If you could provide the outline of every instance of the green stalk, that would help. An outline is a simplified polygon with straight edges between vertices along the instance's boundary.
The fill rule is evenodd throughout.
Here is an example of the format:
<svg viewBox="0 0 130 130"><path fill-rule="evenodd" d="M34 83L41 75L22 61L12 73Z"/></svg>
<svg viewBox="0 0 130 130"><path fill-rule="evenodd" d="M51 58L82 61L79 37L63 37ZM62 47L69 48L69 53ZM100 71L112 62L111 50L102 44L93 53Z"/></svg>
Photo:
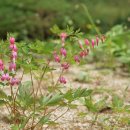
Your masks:
<svg viewBox="0 0 130 130"><path fill-rule="evenodd" d="M95 30L99 36L100 35L101 35L100 31L99 31L94 22L93 19L90 14L86 5L85 4L81 4L81 5L83 8L85 12L87 17Z"/></svg>

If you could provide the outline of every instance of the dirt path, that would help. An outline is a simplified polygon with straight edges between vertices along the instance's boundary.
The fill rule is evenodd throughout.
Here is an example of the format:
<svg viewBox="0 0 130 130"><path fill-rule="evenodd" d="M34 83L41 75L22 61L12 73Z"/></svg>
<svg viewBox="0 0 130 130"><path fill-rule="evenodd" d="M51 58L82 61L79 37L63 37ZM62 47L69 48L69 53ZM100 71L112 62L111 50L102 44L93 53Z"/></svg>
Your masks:
<svg viewBox="0 0 130 130"><path fill-rule="evenodd" d="M80 87L85 88L93 88L91 89L99 88L103 88L113 90L113 91L121 96L123 96L122 92L123 93L126 87L130 87L130 77L127 77L119 75L119 73L111 71L110 69L96 69L96 65L94 64L88 64L90 65L85 65L81 67L71 67L70 71L67 74L66 72L68 82L68 86L69 88L71 84L71 87L76 88ZM101 130L103 129L101 125L96 124L92 127L90 127L90 124L92 124L91 120L96 116L89 112L84 118L79 117L78 114L79 113L83 112L87 112L86 108L80 105L78 109L70 110L62 117L56 121L60 124L59 125L48 128L51 130ZM0 108L0 130L10 130L9 127L10 126L6 121L4 117L7 115L7 112L4 107L2 108ZM122 115L111 113L102 113L100 114L99 115L99 119L100 120L103 118L104 116L104 118L116 116L124 116ZM66 111L66 108L59 108L61 109L57 109L52 118L59 116L59 114L64 113L62 112ZM126 95L126 97L127 95L126 102L130 102L129 94L130 92L130 88L128 88ZM119 128L121 129L119 130L127 130L127 128L130 129L130 128L124 126ZM24 80L30 80L30 77L25 75ZM5 88L5 91L9 93L9 88ZM96 95L95 98L96 99L100 98L100 95ZM99 124L100 124L100 121L99 121Z"/></svg>

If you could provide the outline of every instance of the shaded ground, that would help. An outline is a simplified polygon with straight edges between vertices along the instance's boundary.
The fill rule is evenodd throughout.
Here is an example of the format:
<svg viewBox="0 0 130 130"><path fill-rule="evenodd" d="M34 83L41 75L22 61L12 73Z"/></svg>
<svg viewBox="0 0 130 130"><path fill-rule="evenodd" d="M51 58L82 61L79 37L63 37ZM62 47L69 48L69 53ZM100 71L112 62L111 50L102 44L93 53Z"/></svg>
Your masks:
<svg viewBox="0 0 130 130"><path fill-rule="evenodd" d="M69 72L66 73L68 82L68 87L78 88L79 87L97 89L99 88L111 90L116 93L122 97L127 86L128 87L129 87L130 83L130 77L128 77L122 76L122 71L121 73L120 69L115 72L109 69L98 69L96 68L96 64L90 64L80 67L71 67ZM117 130L129 130L130 128L130 127L126 125L119 121L118 122L119 117L129 117L129 115L127 114L112 113L111 111L106 111L98 115L98 119L96 123L91 122L95 119L95 115L89 112L85 117L84 115L80 118L79 113L87 112L86 108L82 106L80 102L75 102L79 105L78 109L69 110L67 113L56 121L60 124L59 125L47 128L53 130L101 130L105 129L108 130L107 125L112 127L113 130L114 128L115 123L118 127ZM4 118L5 115L7 115L7 111L3 108L0 108L0 130L9 130L9 125ZM60 108L55 111L52 117L52 119L57 117L67 109L65 108ZM128 88L128 89L126 93L125 92L126 99L126 103L130 103L130 99L129 92L130 94L130 89ZM110 118L109 122L104 122L106 123L102 124L102 120L106 118ZM94 96L95 100L98 100L102 95L98 94ZM22 79L25 80L30 80L30 77L26 76ZM105 94L110 97L108 98L108 102L111 101L111 96L108 95L110 94L105 93ZM9 92L9 88L5 88L5 91Z"/></svg>

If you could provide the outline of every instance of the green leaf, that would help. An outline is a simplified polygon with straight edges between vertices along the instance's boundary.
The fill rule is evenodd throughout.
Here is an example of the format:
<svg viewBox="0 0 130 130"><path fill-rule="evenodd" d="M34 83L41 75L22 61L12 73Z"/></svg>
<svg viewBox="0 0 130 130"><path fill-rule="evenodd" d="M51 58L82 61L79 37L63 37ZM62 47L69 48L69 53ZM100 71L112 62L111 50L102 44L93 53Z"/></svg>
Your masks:
<svg viewBox="0 0 130 130"><path fill-rule="evenodd" d="M31 81L25 81L27 82L22 82L24 83L20 84L19 89L19 95L23 96L24 95L28 93L31 93L30 89L31 91Z"/></svg>
<svg viewBox="0 0 130 130"><path fill-rule="evenodd" d="M50 106L56 105L60 103L61 100L62 102L63 95L62 95L59 93L58 93L54 95L50 95L41 97L39 101L40 105L41 105L43 106L41 107Z"/></svg>
<svg viewBox="0 0 130 130"><path fill-rule="evenodd" d="M6 94L3 90L0 89L0 98L5 99L7 99L8 98Z"/></svg>
<svg viewBox="0 0 130 130"><path fill-rule="evenodd" d="M59 93L58 93L54 95L53 95L48 102L47 105L55 105L58 104L62 99L63 97L64 96Z"/></svg>
<svg viewBox="0 0 130 130"><path fill-rule="evenodd" d="M27 81L23 83L19 86L19 88L18 101L20 106L23 107L25 108L23 109L31 108L31 105L35 102L33 101L34 99L31 95L31 82L29 81Z"/></svg>
<svg viewBox="0 0 130 130"><path fill-rule="evenodd" d="M68 102L71 102L78 99L79 98L83 97L87 97L87 96L91 95L92 91L91 89L87 90L88 89L83 89L79 88L75 90L73 90L71 89L67 91L64 95L65 100L66 99L70 101Z"/></svg>
<svg viewBox="0 0 130 130"><path fill-rule="evenodd" d="M70 101L70 103L73 99L73 92L71 88L70 90L69 90L64 94L64 98Z"/></svg>
<svg viewBox="0 0 130 130"><path fill-rule="evenodd" d="M39 101L40 105L45 106L46 106L48 102L50 99L50 97L48 96L45 96L41 97Z"/></svg>
<svg viewBox="0 0 130 130"><path fill-rule="evenodd" d="M50 29L52 33L56 34L60 34L61 31L57 25L55 25Z"/></svg>
<svg viewBox="0 0 130 130"><path fill-rule="evenodd" d="M43 116L39 121L39 123L43 125L44 124L48 123L50 119L49 120L49 116Z"/></svg>
<svg viewBox="0 0 130 130"><path fill-rule="evenodd" d="M2 82L0 82L0 87L3 87L5 84Z"/></svg>
<svg viewBox="0 0 130 130"><path fill-rule="evenodd" d="M11 130L19 130L19 126L17 125L12 125L11 128Z"/></svg>
<svg viewBox="0 0 130 130"><path fill-rule="evenodd" d="M92 92L92 90L90 90L78 88L74 93L74 98L77 98L89 96Z"/></svg>
<svg viewBox="0 0 130 130"><path fill-rule="evenodd" d="M124 100L119 97L120 96L114 95L112 100L112 104L113 108L119 108L123 107L124 104L123 101Z"/></svg>
<svg viewBox="0 0 130 130"><path fill-rule="evenodd" d="M96 107L92 101L92 99L90 97L89 99L85 98L85 105L88 109L89 111L93 112L97 112L98 111Z"/></svg>
<svg viewBox="0 0 130 130"><path fill-rule="evenodd" d="M0 106L2 106L6 104L6 101L0 99Z"/></svg>
<svg viewBox="0 0 130 130"><path fill-rule="evenodd" d="M90 96L92 94L93 90L89 89L90 90L87 90L82 93L82 97Z"/></svg>

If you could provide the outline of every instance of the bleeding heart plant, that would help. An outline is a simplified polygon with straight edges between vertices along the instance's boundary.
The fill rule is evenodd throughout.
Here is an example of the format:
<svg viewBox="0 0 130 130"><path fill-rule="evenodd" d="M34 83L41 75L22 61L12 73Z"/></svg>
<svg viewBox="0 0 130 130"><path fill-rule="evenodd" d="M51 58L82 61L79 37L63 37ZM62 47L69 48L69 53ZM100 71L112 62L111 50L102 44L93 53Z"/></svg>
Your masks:
<svg viewBox="0 0 130 130"><path fill-rule="evenodd" d="M16 45L14 37L10 37L9 41L10 43L9 47L11 52L10 55L10 61L8 69L6 69L7 61L3 64L3 57L1 53L0 66L0 74L1 79L0 83L3 87L7 86L10 87L10 94L8 94L1 89L0 92L1 93L0 98L0 102L6 106L8 111L10 114L12 126L12 130L32 130L37 129L39 130L43 128L43 125L47 124L46 130L52 123L54 123L63 115L73 106L73 101L78 99L82 97L86 97L92 94L92 90L82 89L83 88L74 89L70 88L69 90L63 91L61 87L58 86L67 85L68 81L68 78L66 78L65 74L74 63L79 63L83 61L89 54L91 50L95 48L99 43L104 42L103 38L101 39L96 36L95 39L89 40L86 38L82 39L80 31L73 31L72 28L62 31L55 27L51 30L58 35L58 39L59 37L60 44L51 45L49 44L44 44L38 41L34 43L28 44L24 43L20 43ZM56 110L61 107L67 107L66 111L54 119L51 119L51 114ZM27 82L22 81L24 73L29 73L32 81L25 81ZM22 75L19 80L16 72L18 68L23 71ZM54 77L54 71L59 69L59 76ZM49 73L52 79L46 78ZM46 82L47 90L43 84L43 80L45 84ZM41 59L37 56L41 55ZM17 52L19 48L19 53Z"/></svg>

